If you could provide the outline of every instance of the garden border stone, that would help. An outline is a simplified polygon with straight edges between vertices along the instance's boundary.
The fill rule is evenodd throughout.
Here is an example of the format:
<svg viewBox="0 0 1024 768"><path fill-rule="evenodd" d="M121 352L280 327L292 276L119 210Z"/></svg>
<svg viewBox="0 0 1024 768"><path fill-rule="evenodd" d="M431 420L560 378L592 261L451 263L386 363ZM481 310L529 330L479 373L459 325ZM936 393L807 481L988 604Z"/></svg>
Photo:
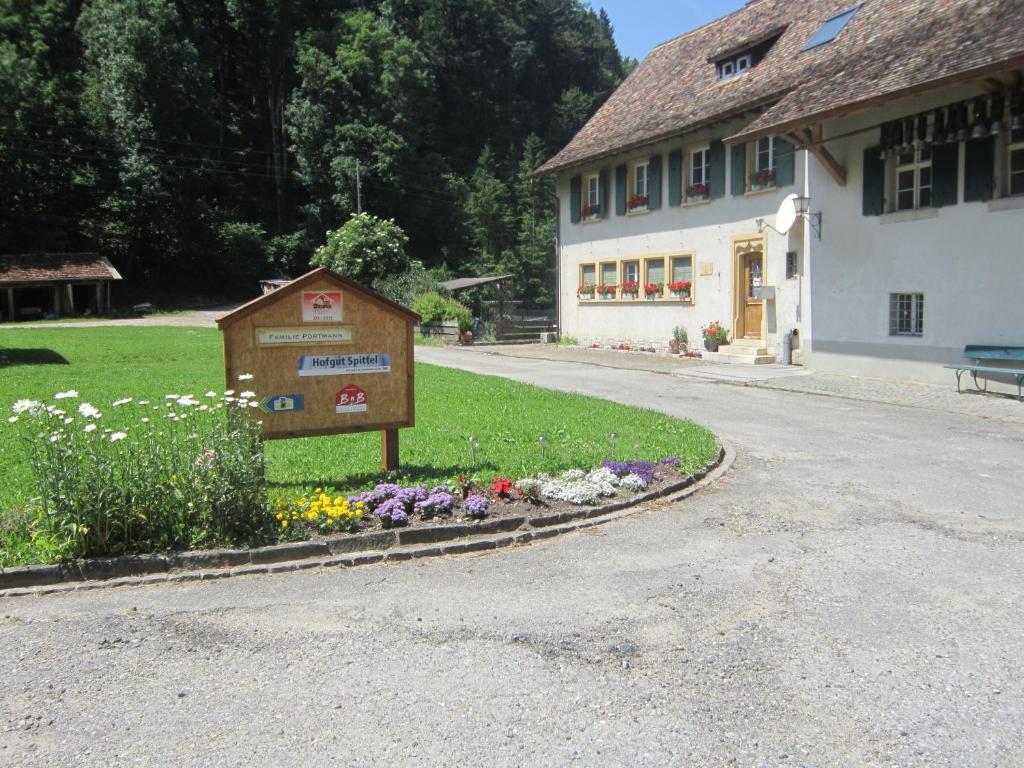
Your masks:
<svg viewBox="0 0 1024 768"><path fill-rule="evenodd" d="M315 568L346 567L488 551L544 539L624 518L644 509L641 505L654 499L682 500L711 484L730 470L735 460L735 450L723 440L716 460L696 473L680 481L623 501L531 518L523 515L465 524L445 525L336 535L317 540L274 545L252 549L195 551L160 555L138 555L84 560L56 565L31 565L0 571L0 598L54 593L98 588L209 580L243 575L284 573Z"/></svg>

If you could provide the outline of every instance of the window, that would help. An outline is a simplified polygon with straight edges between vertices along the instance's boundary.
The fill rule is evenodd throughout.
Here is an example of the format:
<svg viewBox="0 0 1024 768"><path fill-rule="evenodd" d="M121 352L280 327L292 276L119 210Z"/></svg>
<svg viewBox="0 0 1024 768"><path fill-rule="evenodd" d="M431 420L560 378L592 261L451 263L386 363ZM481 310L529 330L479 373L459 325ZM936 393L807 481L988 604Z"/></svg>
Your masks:
<svg viewBox="0 0 1024 768"><path fill-rule="evenodd" d="M615 287L617 284L617 277L618 271L616 262L605 262L600 265L600 282L602 285Z"/></svg>
<svg viewBox="0 0 1024 768"><path fill-rule="evenodd" d="M751 67L751 55L748 54L737 57L735 66L736 74L741 74L746 71Z"/></svg>
<svg viewBox="0 0 1024 768"><path fill-rule="evenodd" d="M896 211L931 207L932 199L932 180L931 151L930 147L925 146L899 155L896 162L895 190L896 188Z"/></svg>
<svg viewBox="0 0 1024 768"><path fill-rule="evenodd" d="M1019 129L1011 133L1009 147L1008 170L1008 189L1010 195L1019 195L1024 194L1024 130Z"/></svg>
<svg viewBox="0 0 1024 768"><path fill-rule="evenodd" d="M890 321L889 336L911 336L920 337L923 333L923 317L924 295L919 293L895 293L890 295Z"/></svg>
<svg viewBox="0 0 1024 768"><path fill-rule="evenodd" d="M758 190L775 186L776 180L776 160L775 156L776 148L774 137L765 137L753 142L753 171L750 176L750 189Z"/></svg>
<svg viewBox="0 0 1024 768"><path fill-rule="evenodd" d="M599 217L601 212L600 187L600 181L598 173L586 177L586 193L581 212L582 219L595 219Z"/></svg>
<svg viewBox="0 0 1024 768"><path fill-rule="evenodd" d="M674 297L692 300L693 292L693 257L689 255L683 256L672 256L670 263L670 280L668 286L670 295Z"/></svg>
<svg viewBox="0 0 1024 768"><path fill-rule="evenodd" d="M732 77L736 74L734 61L723 61L719 66L719 79L727 79Z"/></svg>
<svg viewBox="0 0 1024 768"><path fill-rule="evenodd" d="M622 293L628 293L635 294L639 292L640 284L640 261L624 261L622 264L622 280L621 289Z"/></svg>
<svg viewBox="0 0 1024 768"><path fill-rule="evenodd" d="M703 147L691 151L689 157L689 165L686 194L687 200L702 200L708 198L709 168L709 147Z"/></svg>
<svg viewBox="0 0 1024 768"><path fill-rule="evenodd" d="M795 251L788 251L786 254L786 279L790 279L795 277L799 274L798 257L798 253Z"/></svg>
<svg viewBox="0 0 1024 768"><path fill-rule="evenodd" d="M589 299L593 298L596 284L596 265L592 263L590 264L580 264L579 284L577 292L577 296L582 299Z"/></svg>
<svg viewBox="0 0 1024 768"><path fill-rule="evenodd" d="M630 191L630 195L627 201L627 211L646 210L649 202L648 193L649 163L646 162L637 164L632 167Z"/></svg>
<svg viewBox="0 0 1024 768"><path fill-rule="evenodd" d="M832 41L842 30L849 21L853 18L860 6L859 5L837 14L827 19L807 42L802 51L806 51Z"/></svg>
<svg viewBox="0 0 1024 768"><path fill-rule="evenodd" d="M646 259L645 264L644 293L646 298L655 298L665 295L665 258L657 258L655 259Z"/></svg>

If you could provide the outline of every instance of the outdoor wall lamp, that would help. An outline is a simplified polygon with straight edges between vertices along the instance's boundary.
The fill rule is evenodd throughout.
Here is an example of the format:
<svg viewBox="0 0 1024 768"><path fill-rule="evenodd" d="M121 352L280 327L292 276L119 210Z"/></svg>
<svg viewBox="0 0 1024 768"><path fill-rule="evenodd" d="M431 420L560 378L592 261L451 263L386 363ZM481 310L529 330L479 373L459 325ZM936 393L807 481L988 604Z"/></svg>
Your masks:
<svg viewBox="0 0 1024 768"><path fill-rule="evenodd" d="M774 227L763 218L755 219L758 233L763 233L767 228L785 236L792 227L798 217L806 220L819 240L821 239L822 212L810 212L810 197L801 195L791 194L783 200L776 215L776 223Z"/></svg>

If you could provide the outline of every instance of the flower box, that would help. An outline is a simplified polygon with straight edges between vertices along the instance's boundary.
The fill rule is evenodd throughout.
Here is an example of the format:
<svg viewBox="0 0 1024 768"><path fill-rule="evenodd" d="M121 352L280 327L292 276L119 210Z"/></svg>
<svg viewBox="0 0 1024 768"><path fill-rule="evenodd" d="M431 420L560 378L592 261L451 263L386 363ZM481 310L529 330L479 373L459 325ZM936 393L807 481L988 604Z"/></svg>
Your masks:
<svg viewBox="0 0 1024 768"><path fill-rule="evenodd" d="M660 298L663 292L662 285L657 283L649 283L644 285L644 297L650 300Z"/></svg>
<svg viewBox="0 0 1024 768"><path fill-rule="evenodd" d="M639 292L639 283L636 281L628 281L621 284L620 291L622 298L626 298L637 299Z"/></svg>
<svg viewBox="0 0 1024 768"><path fill-rule="evenodd" d="M649 204L649 200L648 196L642 195L635 195L627 200L627 211L632 212L636 211L647 210Z"/></svg>
<svg viewBox="0 0 1024 768"><path fill-rule="evenodd" d="M707 185L703 184L695 184L687 188L686 201L689 202L695 202L708 200L709 192Z"/></svg>
<svg viewBox="0 0 1024 768"><path fill-rule="evenodd" d="M592 205L584 204L581 209L581 218L585 220L594 220L599 219L601 215L600 206L598 205Z"/></svg>
<svg viewBox="0 0 1024 768"><path fill-rule="evenodd" d="M682 299L689 299L690 297L692 284L690 281L679 281L669 283L668 287L672 297Z"/></svg>
<svg viewBox="0 0 1024 768"><path fill-rule="evenodd" d="M595 286L591 285L581 286L577 291L577 298L580 300L593 300L595 293Z"/></svg>
<svg viewBox="0 0 1024 768"><path fill-rule="evenodd" d="M616 298L617 289L617 285L609 285L601 284L596 287L598 297L603 300L608 300Z"/></svg>
<svg viewBox="0 0 1024 768"><path fill-rule="evenodd" d="M775 187L776 179L776 173L774 169L765 169L753 173L750 177L750 189L754 191L771 188Z"/></svg>

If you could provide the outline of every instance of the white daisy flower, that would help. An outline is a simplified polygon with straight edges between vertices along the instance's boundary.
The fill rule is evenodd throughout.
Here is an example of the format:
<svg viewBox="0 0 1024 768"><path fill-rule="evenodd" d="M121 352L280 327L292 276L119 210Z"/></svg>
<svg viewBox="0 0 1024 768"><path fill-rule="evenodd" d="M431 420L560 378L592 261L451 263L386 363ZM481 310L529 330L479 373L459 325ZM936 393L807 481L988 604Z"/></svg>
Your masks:
<svg viewBox="0 0 1024 768"><path fill-rule="evenodd" d="M96 419L101 417L101 412L89 403L84 402L78 406L78 413L84 417Z"/></svg>
<svg viewBox="0 0 1024 768"><path fill-rule="evenodd" d="M255 396L255 392L247 390L248 391L243 391L240 396L243 398L254 398Z"/></svg>
<svg viewBox="0 0 1024 768"><path fill-rule="evenodd" d="M239 381L245 381L252 380L255 375L247 373L245 374L241 374L237 377Z"/></svg>
<svg viewBox="0 0 1024 768"><path fill-rule="evenodd" d="M88 423L84 428L84 432L91 432L96 430L97 428L96 424L92 423Z"/></svg>
<svg viewBox="0 0 1024 768"><path fill-rule="evenodd" d="M37 401L26 399L22 399L15 402L12 409L15 414L20 414L38 407L41 404Z"/></svg>
<svg viewBox="0 0 1024 768"><path fill-rule="evenodd" d="M77 390L72 389L64 392L59 392L54 395L54 399L59 399L76 398L80 396Z"/></svg>
<svg viewBox="0 0 1024 768"><path fill-rule="evenodd" d="M208 398L214 398L218 396L216 392L215 392L211 390L205 393L204 396Z"/></svg>
<svg viewBox="0 0 1024 768"><path fill-rule="evenodd" d="M163 397L168 400L176 400L181 396L177 394L168 394Z"/></svg>
<svg viewBox="0 0 1024 768"><path fill-rule="evenodd" d="M119 441L127 437L127 434L124 432L115 432L110 435L110 441L115 442Z"/></svg>
<svg viewBox="0 0 1024 768"><path fill-rule="evenodd" d="M235 394L235 390L231 389L229 389L224 391L224 395L227 396L231 396Z"/></svg>
<svg viewBox="0 0 1024 768"><path fill-rule="evenodd" d="M112 404L113 407L118 407L125 404L132 402L133 398L129 397L124 398L114 401Z"/></svg>
<svg viewBox="0 0 1024 768"><path fill-rule="evenodd" d="M16 416L11 416L7 419L9 423L15 423L18 421L18 417Z"/></svg>

